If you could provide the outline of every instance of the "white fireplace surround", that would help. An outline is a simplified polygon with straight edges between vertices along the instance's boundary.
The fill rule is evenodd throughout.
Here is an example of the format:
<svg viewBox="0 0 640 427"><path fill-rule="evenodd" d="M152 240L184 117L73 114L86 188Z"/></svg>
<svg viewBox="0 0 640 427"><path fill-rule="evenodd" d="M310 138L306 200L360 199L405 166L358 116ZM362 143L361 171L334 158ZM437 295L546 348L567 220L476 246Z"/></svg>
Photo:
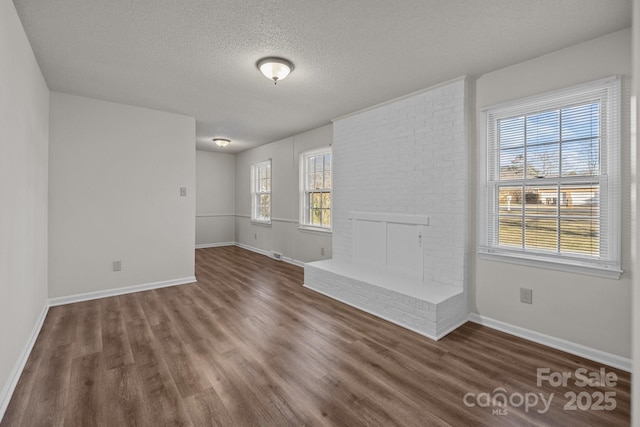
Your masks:
<svg viewBox="0 0 640 427"><path fill-rule="evenodd" d="M333 128L333 182L332 203L333 259L305 264L305 286L437 340L466 321L468 313L466 288L468 269L468 152L472 106L468 81L463 77L335 120Z"/></svg>
<svg viewBox="0 0 640 427"><path fill-rule="evenodd" d="M429 225L429 217L418 215L402 215L390 213L350 212L349 218L352 224L352 261L326 260L305 264L305 286L433 339L439 339L464 322L467 316L467 305L464 290L460 287L429 283L424 280L424 254L423 247L424 231Z"/></svg>

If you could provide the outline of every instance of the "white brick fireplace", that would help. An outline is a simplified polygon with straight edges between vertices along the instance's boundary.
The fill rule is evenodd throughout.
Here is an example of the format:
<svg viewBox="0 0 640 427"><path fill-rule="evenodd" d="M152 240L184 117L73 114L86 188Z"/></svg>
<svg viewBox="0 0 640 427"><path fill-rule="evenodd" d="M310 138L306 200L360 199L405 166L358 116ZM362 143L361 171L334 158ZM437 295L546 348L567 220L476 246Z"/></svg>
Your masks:
<svg viewBox="0 0 640 427"><path fill-rule="evenodd" d="M334 121L333 167L333 259L305 264L305 286L437 340L466 321L468 313L466 285L468 252L467 235L468 158L469 92L467 79L462 78Z"/></svg>

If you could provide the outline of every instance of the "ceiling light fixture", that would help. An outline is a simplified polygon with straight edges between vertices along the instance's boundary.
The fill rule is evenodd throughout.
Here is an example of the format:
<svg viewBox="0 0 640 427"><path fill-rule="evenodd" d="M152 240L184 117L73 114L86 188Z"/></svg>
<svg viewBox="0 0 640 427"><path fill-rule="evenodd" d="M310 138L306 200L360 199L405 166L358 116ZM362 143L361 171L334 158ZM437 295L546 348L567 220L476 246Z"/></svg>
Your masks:
<svg viewBox="0 0 640 427"><path fill-rule="evenodd" d="M222 148L223 148L230 144L230 140L229 139L221 138L214 138L213 141L216 145Z"/></svg>
<svg viewBox="0 0 640 427"><path fill-rule="evenodd" d="M294 64L290 61L283 58L275 57L267 57L261 59L256 63L257 67L263 74L267 78L274 81L274 84L288 76L294 69Z"/></svg>

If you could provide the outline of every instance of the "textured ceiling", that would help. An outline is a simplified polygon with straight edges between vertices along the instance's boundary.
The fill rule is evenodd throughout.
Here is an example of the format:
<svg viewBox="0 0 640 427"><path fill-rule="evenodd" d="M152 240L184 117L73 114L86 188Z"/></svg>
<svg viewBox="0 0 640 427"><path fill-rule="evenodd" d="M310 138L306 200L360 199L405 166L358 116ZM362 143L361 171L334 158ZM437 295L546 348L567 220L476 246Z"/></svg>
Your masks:
<svg viewBox="0 0 640 427"><path fill-rule="evenodd" d="M197 121L197 144L200 149L229 152L241 151L329 123L331 119L465 74L475 76L631 26L631 0L224 0L13 0L50 89L63 92L194 116ZM260 57L283 56L295 62L295 72L276 86L261 75L254 64ZM212 146L211 137L229 137L233 143L223 150Z"/></svg>

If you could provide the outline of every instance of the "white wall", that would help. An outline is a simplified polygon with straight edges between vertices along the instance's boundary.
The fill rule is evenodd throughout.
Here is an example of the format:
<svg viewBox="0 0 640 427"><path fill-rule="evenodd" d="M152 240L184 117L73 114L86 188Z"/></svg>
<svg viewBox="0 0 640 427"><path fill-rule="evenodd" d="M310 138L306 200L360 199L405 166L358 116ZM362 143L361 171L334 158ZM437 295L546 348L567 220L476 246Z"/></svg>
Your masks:
<svg viewBox="0 0 640 427"><path fill-rule="evenodd" d="M276 251L288 258L303 262L331 258L331 234L306 231L298 229L299 195L299 153L313 149L329 146L332 142L332 125L319 128L237 154L235 167L236 181L235 205L236 209L236 222L235 235L237 243L267 252ZM272 159L272 221L270 225L255 224L251 222L250 169L252 163L270 159ZM321 248L324 248L325 254L321 255Z"/></svg>
<svg viewBox="0 0 640 427"><path fill-rule="evenodd" d="M195 120L190 117L53 92L51 96L49 186L49 297L59 297L172 280L187 279L194 276L195 209ZM115 259L122 261L122 271L112 272L112 263ZM180 197L180 187L187 187L187 197Z"/></svg>
<svg viewBox="0 0 640 427"><path fill-rule="evenodd" d="M496 104L617 74L623 75L623 167L622 266L624 271L620 281L483 260L474 255L471 276L470 311L494 319L627 358L631 355L631 265L630 134L629 94L631 70L631 30L616 33L484 75L478 79L476 88L477 110ZM519 303L519 287L533 288L533 305ZM477 230L470 235L472 239L477 240Z"/></svg>
<svg viewBox="0 0 640 427"><path fill-rule="evenodd" d="M196 247L208 247L223 244L232 244L235 240L235 156L231 154L203 151L196 151Z"/></svg>
<svg viewBox="0 0 640 427"><path fill-rule="evenodd" d="M634 257L634 268L637 269L640 265L640 227L638 223L640 216L640 184L638 175L640 162L640 151L637 146L638 142L638 127L640 123L640 106L638 102L640 96L640 0L634 0L633 7L633 38L632 42L634 87L633 93L635 97L633 103L636 109L634 132L632 143L635 148L635 164L633 169L635 190L634 222L635 230L634 236L635 240L634 245L635 252ZM632 374L632 426L640 427L640 380L637 380L640 376L640 275L636 274L633 283L632 322L633 364L634 368Z"/></svg>
<svg viewBox="0 0 640 427"><path fill-rule="evenodd" d="M41 73L12 2L7 0L1 0L0 6L0 223L0 420L8 403L8 394L18 374L21 354L28 346L31 334L47 301L47 182L49 130L49 91Z"/></svg>

